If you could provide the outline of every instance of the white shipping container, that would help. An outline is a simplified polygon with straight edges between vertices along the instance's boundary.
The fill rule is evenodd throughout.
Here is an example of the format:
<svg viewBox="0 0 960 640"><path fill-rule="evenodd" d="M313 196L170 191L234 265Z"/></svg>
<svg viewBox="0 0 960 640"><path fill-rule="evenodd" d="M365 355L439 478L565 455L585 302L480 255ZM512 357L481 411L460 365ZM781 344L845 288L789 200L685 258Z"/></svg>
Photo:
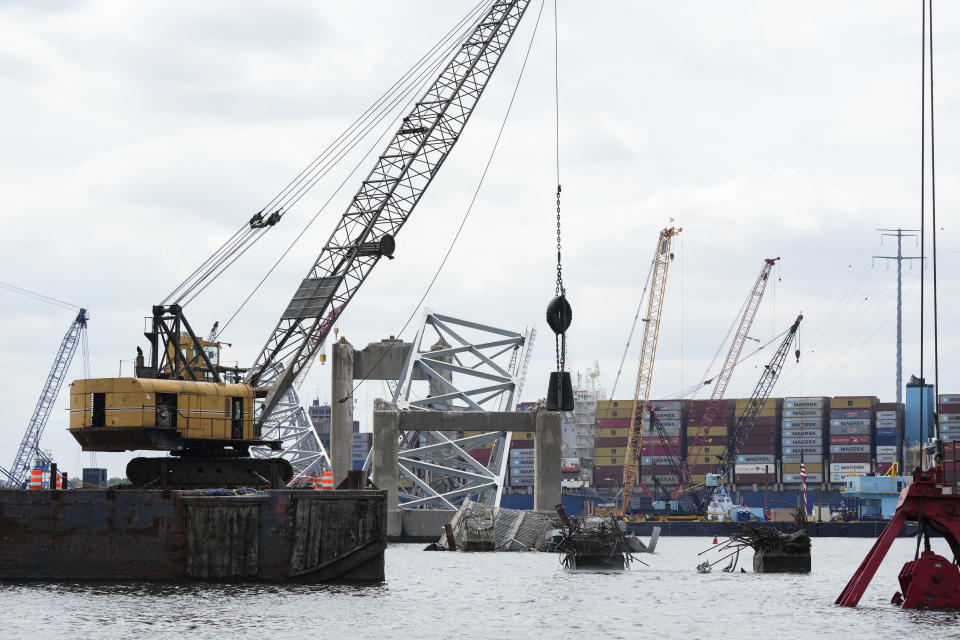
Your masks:
<svg viewBox="0 0 960 640"><path fill-rule="evenodd" d="M670 466L670 458L666 456L648 456L641 458L641 466L645 467L660 466Z"/></svg>
<svg viewBox="0 0 960 640"><path fill-rule="evenodd" d="M822 445L822 438L818 437L816 438L797 438L783 439L783 446L818 446Z"/></svg>
<svg viewBox="0 0 960 640"><path fill-rule="evenodd" d="M897 454L877 454L876 459L877 463L889 463L897 461Z"/></svg>
<svg viewBox="0 0 960 640"><path fill-rule="evenodd" d="M800 484L802 480L800 473L784 473L782 482L786 484L794 484L792 483ZM806 474L806 480L808 484L816 483L819 484L823 482L823 474L820 472L812 472Z"/></svg>
<svg viewBox="0 0 960 640"><path fill-rule="evenodd" d="M883 454L896 454L897 448L896 446L876 446L876 452L878 455Z"/></svg>
<svg viewBox="0 0 960 640"><path fill-rule="evenodd" d="M839 419L831 419L830 422L831 427L863 426L870 426L873 421L869 418L860 419L856 418L849 419L845 418Z"/></svg>
<svg viewBox="0 0 960 640"><path fill-rule="evenodd" d="M805 456L810 454L821 455L824 447L817 445L819 446L805 446L783 447L782 452L783 456L799 456L802 454Z"/></svg>
<svg viewBox="0 0 960 640"><path fill-rule="evenodd" d="M788 397L784 399L784 408L808 408L823 407L827 405L828 398L824 397L817 398L799 397Z"/></svg>
<svg viewBox="0 0 960 640"><path fill-rule="evenodd" d="M842 473L846 475L852 475L855 473L858 475L865 475L871 471L871 467L870 463L830 463L830 469L831 475L835 473Z"/></svg>
<svg viewBox="0 0 960 640"><path fill-rule="evenodd" d="M960 432L960 423L944 423L939 425L941 433Z"/></svg>
<svg viewBox="0 0 960 640"><path fill-rule="evenodd" d="M510 473L511 477L533 476L535 471L533 467L510 467Z"/></svg>
<svg viewBox="0 0 960 640"><path fill-rule="evenodd" d="M516 458L526 457L533 458L534 456L534 448L520 448L516 449L510 449L510 458Z"/></svg>
<svg viewBox="0 0 960 640"><path fill-rule="evenodd" d="M782 426L784 429L799 428L821 428L826 420L820 416L815 418L784 418L782 421Z"/></svg>
<svg viewBox="0 0 960 640"><path fill-rule="evenodd" d="M870 452L870 444L864 444L860 445L830 445L830 452L834 454L843 454L866 453Z"/></svg>
<svg viewBox="0 0 960 640"><path fill-rule="evenodd" d="M822 418L823 414L823 408L793 408L791 409L784 409L783 414L784 417L789 417L794 419L801 418Z"/></svg>
<svg viewBox="0 0 960 640"><path fill-rule="evenodd" d="M509 461L511 468L516 467L530 467L534 466L534 458L522 457L524 458L511 458Z"/></svg>
<svg viewBox="0 0 960 640"><path fill-rule="evenodd" d="M939 414L939 422L960 422L960 414Z"/></svg>
<svg viewBox="0 0 960 640"><path fill-rule="evenodd" d="M785 429L782 433L782 438L785 443L788 439L805 438L815 438L822 441L823 433L822 429L791 429L787 430Z"/></svg>
<svg viewBox="0 0 960 640"><path fill-rule="evenodd" d="M736 464L734 469L735 475L746 474L761 474L768 473L773 481L776 473L776 464Z"/></svg>
<svg viewBox="0 0 960 640"><path fill-rule="evenodd" d="M736 464L771 464L775 463L775 455L770 455L758 454L754 455L746 454L737 456L736 460Z"/></svg>
<svg viewBox="0 0 960 640"><path fill-rule="evenodd" d="M960 403L960 395L940 394L939 398L941 404L949 404Z"/></svg>
<svg viewBox="0 0 960 640"><path fill-rule="evenodd" d="M878 411L876 415L878 420L883 419L898 419L898 411Z"/></svg>
<svg viewBox="0 0 960 640"><path fill-rule="evenodd" d="M535 478L532 476L520 476L516 477L511 477L509 481L509 485L513 487L520 487L533 486L535 482Z"/></svg>
<svg viewBox="0 0 960 640"><path fill-rule="evenodd" d="M897 428L899 425L899 421L895 419L878 419L876 422L876 428Z"/></svg>
<svg viewBox="0 0 960 640"><path fill-rule="evenodd" d="M952 433L941 433L941 440L944 442L956 442L960 441L960 432L954 432Z"/></svg>

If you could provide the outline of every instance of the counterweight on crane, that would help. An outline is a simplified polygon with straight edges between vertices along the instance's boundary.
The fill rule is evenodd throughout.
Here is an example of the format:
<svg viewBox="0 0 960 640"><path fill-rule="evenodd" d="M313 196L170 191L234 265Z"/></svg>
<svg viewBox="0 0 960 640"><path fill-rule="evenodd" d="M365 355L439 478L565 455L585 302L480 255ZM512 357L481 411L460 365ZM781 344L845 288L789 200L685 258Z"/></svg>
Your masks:
<svg viewBox="0 0 960 640"><path fill-rule="evenodd" d="M704 453L704 448L713 444L707 437L709 427L716 424L716 419L725 405L721 402L746 340L764 294L770 273L780 257L765 260L764 264L743 306L737 328L720 372L713 381L711 400L698 424L694 437L696 443L693 449L688 448L687 464L695 467ZM691 481L689 477L685 482L679 482L674 495L682 494Z"/></svg>
<svg viewBox="0 0 960 640"><path fill-rule="evenodd" d="M9 470L0 469L10 487L20 488L27 479L33 460L38 456L40 441L54 405L61 389L67 372L85 332L89 317L86 309L81 308L65 334L43 387L41 393Z"/></svg>
<svg viewBox="0 0 960 640"><path fill-rule="evenodd" d="M621 516L629 512L633 486L638 476L644 429L646 425L646 407L649 400L653 369L668 271L674 256L671 250L673 237L681 232L680 228L669 227L661 230L658 238L651 275L647 314L644 320L637 379L634 398L634 410L632 415L623 474Z"/></svg>
<svg viewBox="0 0 960 640"><path fill-rule="evenodd" d="M435 81L412 108L362 184L276 324L251 369L228 369L219 365L219 345L198 339L177 303L154 306L151 328L145 334L151 344L150 365L138 361L137 378L76 381L72 387L79 410L71 415L71 432L86 450L114 451L140 449L166 450L184 458L137 458L128 465L128 477L137 485L202 486L211 481L222 487L232 483L279 484L293 477L289 462L279 459L253 460L248 457L250 446L280 447L280 440L262 440L261 431L286 392L306 370L341 313L382 257L392 258L397 235L457 141L528 6L530 0L493 0L488 11L477 21ZM109 395L113 401L106 414L96 412L96 399ZM127 412L120 398L142 410ZM264 224L259 214L251 220L251 227ZM220 476L201 477L216 468Z"/></svg>
<svg viewBox="0 0 960 640"><path fill-rule="evenodd" d="M785 334L774 355L764 369L746 405L737 416L733 433L725 456L717 463L713 472L719 476L718 481L720 485L731 481L736 460L752 430L757 417L763 409L770 396L782 370L787 355L797 334L803 316L801 313ZM698 511L702 511L703 506L710 503L711 494L717 489L712 486L698 485L687 488L686 494L693 499ZM799 350L796 356L799 361Z"/></svg>

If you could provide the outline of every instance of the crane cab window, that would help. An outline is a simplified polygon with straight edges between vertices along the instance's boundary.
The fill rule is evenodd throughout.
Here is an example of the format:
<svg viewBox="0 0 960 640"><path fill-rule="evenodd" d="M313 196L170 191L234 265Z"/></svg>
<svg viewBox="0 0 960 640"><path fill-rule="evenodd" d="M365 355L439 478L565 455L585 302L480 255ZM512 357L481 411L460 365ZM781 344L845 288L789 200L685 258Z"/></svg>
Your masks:
<svg viewBox="0 0 960 640"><path fill-rule="evenodd" d="M243 439L243 397L231 397L231 409L230 413L231 419L231 437L234 439Z"/></svg>
<svg viewBox="0 0 960 640"><path fill-rule="evenodd" d="M176 428L177 424L177 394L166 394L158 393L156 396L156 426L166 428Z"/></svg>

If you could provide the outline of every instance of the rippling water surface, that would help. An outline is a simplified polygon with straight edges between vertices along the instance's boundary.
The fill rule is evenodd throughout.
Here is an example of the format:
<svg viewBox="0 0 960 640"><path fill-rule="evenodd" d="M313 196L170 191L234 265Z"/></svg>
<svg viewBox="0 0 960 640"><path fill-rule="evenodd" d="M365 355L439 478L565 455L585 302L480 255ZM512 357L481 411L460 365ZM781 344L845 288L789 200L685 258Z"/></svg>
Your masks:
<svg viewBox="0 0 960 640"><path fill-rule="evenodd" d="M697 553L711 546L709 539L664 537L656 554L638 556L648 563L619 574L563 572L554 554L522 553L463 554L421 552L423 545L392 545L386 555L387 581L376 586L178 585L156 584L0 584L0 638L156 637L261 637L280 633L287 638L394 638L487 638L572 637L641 638L646 637L706 639L745 636L752 640L779 636L789 638L905 638L960 637L960 613L903 611L888 604L902 563L913 557L914 541L898 539L857 609L838 608L832 604L874 540L825 538L813 540L813 572L809 575L763 575L750 573L751 553L744 558L748 573L696 573ZM935 549L945 554L945 546L939 539Z"/></svg>

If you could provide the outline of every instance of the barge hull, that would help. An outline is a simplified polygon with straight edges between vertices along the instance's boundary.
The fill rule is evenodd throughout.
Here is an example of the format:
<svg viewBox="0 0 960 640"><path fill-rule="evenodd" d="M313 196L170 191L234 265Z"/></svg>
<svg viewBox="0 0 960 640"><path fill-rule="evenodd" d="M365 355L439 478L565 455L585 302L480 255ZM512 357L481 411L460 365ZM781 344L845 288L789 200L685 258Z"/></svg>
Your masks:
<svg viewBox="0 0 960 640"><path fill-rule="evenodd" d="M341 491L271 490L260 495L208 496L195 491L157 490L56 491L0 490L0 580L141 580L247 582L383 581L384 577L384 552L387 544L386 495L384 491L368 490Z"/></svg>

